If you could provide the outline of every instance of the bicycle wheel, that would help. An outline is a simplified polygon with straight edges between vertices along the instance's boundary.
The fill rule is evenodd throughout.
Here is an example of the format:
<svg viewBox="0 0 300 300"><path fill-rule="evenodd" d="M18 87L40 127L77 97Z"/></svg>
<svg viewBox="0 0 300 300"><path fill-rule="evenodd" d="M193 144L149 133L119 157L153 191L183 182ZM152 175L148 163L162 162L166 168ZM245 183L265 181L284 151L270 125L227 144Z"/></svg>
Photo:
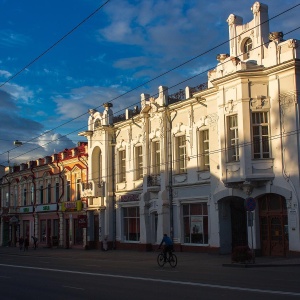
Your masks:
<svg viewBox="0 0 300 300"><path fill-rule="evenodd" d="M172 268L176 267L177 263L177 256L176 255L172 253L173 254L170 254L169 258L169 262L171 266L172 267L174 267Z"/></svg>
<svg viewBox="0 0 300 300"><path fill-rule="evenodd" d="M165 263L164 258L164 256L161 252L157 257L157 262L160 267L163 267Z"/></svg>

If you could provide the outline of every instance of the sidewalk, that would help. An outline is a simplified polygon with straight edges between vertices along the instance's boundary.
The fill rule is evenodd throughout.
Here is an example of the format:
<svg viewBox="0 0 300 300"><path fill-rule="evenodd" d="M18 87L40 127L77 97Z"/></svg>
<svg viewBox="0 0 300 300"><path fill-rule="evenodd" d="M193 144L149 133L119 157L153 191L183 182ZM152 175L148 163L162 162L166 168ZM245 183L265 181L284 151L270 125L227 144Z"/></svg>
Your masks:
<svg viewBox="0 0 300 300"><path fill-rule="evenodd" d="M116 258L119 260L135 260L152 261L157 256L157 252L146 252L127 250L116 250L102 251L98 249L86 250L78 248L71 248L67 249L63 248L39 248L35 250L31 248L27 251L20 251L18 247L0 247L0 255L10 255L33 256L55 256L63 258L95 259L106 259ZM231 263L231 255L223 255L202 253L176 252L175 253L180 259L181 263L187 264L192 263L201 265L202 267L206 265L215 266L247 268L264 267L287 267L296 266L300 267L300 257L256 257L254 262L245 264L243 263Z"/></svg>

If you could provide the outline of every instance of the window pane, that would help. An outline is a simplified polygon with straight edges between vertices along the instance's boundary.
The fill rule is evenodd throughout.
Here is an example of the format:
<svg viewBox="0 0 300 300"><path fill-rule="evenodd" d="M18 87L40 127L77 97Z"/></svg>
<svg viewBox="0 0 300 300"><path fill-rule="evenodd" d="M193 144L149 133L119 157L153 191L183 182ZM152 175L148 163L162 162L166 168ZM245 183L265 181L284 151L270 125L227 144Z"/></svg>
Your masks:
<svg viewBox="0 0 300 300"><path fill-rule="evenodd" d="M184 240L185 243L202 244L208 244L208 224L207 207L207 203L198 203L194 204L183 204L183 212Z"/></svg>

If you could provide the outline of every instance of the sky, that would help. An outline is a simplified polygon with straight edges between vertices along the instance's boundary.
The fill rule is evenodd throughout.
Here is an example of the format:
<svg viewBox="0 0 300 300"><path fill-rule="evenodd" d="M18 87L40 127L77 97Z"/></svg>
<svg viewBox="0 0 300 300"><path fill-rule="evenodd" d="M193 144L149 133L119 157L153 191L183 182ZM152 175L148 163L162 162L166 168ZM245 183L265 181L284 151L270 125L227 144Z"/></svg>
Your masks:
<svg viewBox="0 0 300 300"><path fill-rule="evenodd" d="M255 1L212 0L208 1L195 0L61 0L0 0L0 165L11 165L37 159L76 146L77 142L87 140L77 134L87 129L88 109L95 108L102 113L104 102L112 102L114 115L123 114L126 109L140 104L140 95L145 92L156 98L159 86L168 86L170 95L188 86L194 87L207 81L207 71L216 67L217 63L216 56L221 53L228 53L228 25L226 21L231 13L242 17L245 24L253 19L251 8ZM270 22L270 31L283 31L285 39L300 39L300 30L295 30L299 25L300 6L284 13L288 9L298 4L297 0L265 0L261 2L268 5ZM14 146L15 139L20 141L24 144L18 147Z"/></svg>

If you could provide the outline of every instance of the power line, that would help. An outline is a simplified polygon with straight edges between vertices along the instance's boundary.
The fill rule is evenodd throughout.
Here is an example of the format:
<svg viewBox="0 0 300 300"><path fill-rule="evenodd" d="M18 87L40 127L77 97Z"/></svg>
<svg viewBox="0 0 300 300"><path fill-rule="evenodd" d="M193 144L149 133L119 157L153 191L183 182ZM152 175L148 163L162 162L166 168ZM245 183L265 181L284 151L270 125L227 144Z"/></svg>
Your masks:
<svg viewBox="0 0 300 300"><path fill-rule="evenodd" d="M108 102L112 102L120 98L141 87L167 74L200 57L223 45L228 42L238 37L235 37L219 44L186 61L167 71L145 82L122 94L108 101ZM65 125L87 114L86 112L64 123L59 125L48 131L23 143L24 144L28 143L35 140L40 137ZM290 11L299 6L300 4L298 4L270 18L262 23L255 26L243 32L244 33L252 30L257 27ZM16 158L40 148L58 140L86 127L84 126L73 131L48 143L46 143L20 155L12 158L12 159ZM173 88L181 84L199 76L207 72L209 69L206 70L188 78L170 87ZM298 27L286 33L288 34L299 29L300 27ZM98 10L108 2L111 0L107 0L101 7L96 10ZM257 48L264 45L270 43L268 42L258 46ZM131 107L136 104L140 104L138 102L126 108ZM103 105L103 103L96 107L94 108L98 108ZM17 148L17 147L7 150L11 151ZM1 155L5 154L7 151L4 151ZM254 48L250 51L252 51L256 48ZM85 21L81 22L82 23Z"/></svg>
<svg viewBox="0 0 300 300"><path fill-rule="evenodd" d="M277 139L289 137L294 135L299 134L300 130L295 130L293 131L287 132L282 134L278 134L273 136L270 136L268 139L269 142ZM235 146L230 146L232 147L219 148L214 150L211 150L208 152L210 156L211 155L229 151L236 148ZM107 180L113 176L113 175L108 176L94 177L93 175L97 173L98 176L99 172L96 172L91 174L87 174L87 176L92 174L92 178L88 179L93 181L100 180ZM244 148L249 146L253 146L253 144L257 144L257 142L249 141L250 142L245 142L237 145L238 149ZM160 167L165 166L171 163L172 164L177 163L182 160L178 158L174 159L170 162L168 161L164 163L160 163L159 165ZM189 159L203 157L206 155L203 153L199 154L191 155L190 154ZM127 170L126 169L126 174L135 173L138 169L139 168L135 168ZM146 170L152 168L156 166L156 164L151 164L144 167L142 168ZM136 159L132 159L130 160L126 160L126 162L128 162L132 163ZM70 180L70 185L74 185L77 183L76 181L72 182ZM42 176L34 178L37 180L44 178L43 176ZM116 173L114 174L117 178L121 173ZM60 174L58 173L54 174L53 175L53 176L58 175ZM104 169L104 168L100 170L101 174ZM42 189L46 190L48 188L46 187ZM64 167L63 164L59 167ZM10 175L14 173L12 173L7 174ZM56 186L51 187L54 189L55 187ZM37 168L38 167L34 167L33 169ZM188 160L187 157L186 160ZM198 163L197 166L199 166ZM149 174L152 175L154 174ZM119 183L121 182L116 182Z"/></svg>
<svg viewBox="0 0 300 300"><path fill-rule="evenodd" d="M10 160L12 160L22 156L40 148L41 148L61 139L62 139L71 134L77 132L82 129L87 127L85 125L84 127L78 128L75 130L54 140L52 140L49 142L42 145L37 146L37 147L32 149L17 156L11 158ZM180 82L170 87L171 88L175 87L181 84L199 76L210 70L208 69L204 71L199 73ZM268 43L267 41L266 43L265 43L254 48L250 51L253 51L258 48ZM300 27L300 26L292 30L287 33L286 34L290 33L299 29ZM126 108L132 107L134 105L139 104L139 102L137 102ZM25 143L23 144L25 144L32 141L38 137L35 138L30 140ZM152 97L158 95L158 93L156 93L152 95ZM7 151L4 152L0 154L1 155L2 155L6 153ZM11 151L17 148L16 146L14 149L8 150ZM84 113L82 116L87 113ZM225 63L221 63L219 64L223 64ZM242 55L243 54L239 55L242 56ZM118 111L119 112L122 110Z"/></svg>
<svg viewBox="0 0 300 300"><path fill-rule="evenodd" d="M13 75L0 85L0 88L9 82L16 77L33 64L51 50L76 30L84 23L92 17L107 4L110 0L107 0L106 2L101 5L89 15L85 18L68 32L64 35L57 41L48 48L38 56L31 61L21 69Z"/></svg>

